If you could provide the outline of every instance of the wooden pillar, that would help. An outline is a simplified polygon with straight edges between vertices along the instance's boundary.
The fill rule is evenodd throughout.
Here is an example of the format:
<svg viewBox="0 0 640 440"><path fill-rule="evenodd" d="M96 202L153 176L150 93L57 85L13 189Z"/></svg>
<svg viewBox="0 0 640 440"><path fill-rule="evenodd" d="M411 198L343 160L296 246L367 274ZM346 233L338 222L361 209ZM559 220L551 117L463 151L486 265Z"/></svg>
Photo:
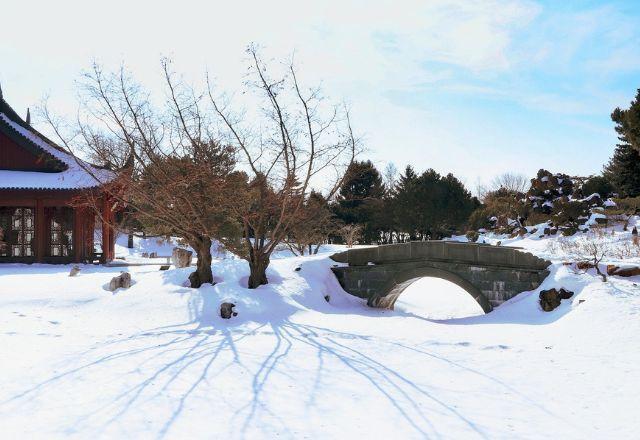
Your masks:
<svg viewBox="0 0 640 440"><path fill-rule="evenodd" d="M108 222L109 218L109 202L107 196L105 195L102 200L103 200L102 207L102 241L103 263L109 262L110 238L110 230Z"/></svg>
<svg viewBox="0 0 640 440"><path fill-rule="evenodd" d="M45 251L45 244L47 241L46 232L47 234L47 229L45 219L44 204L42 199L36 199L36 214L35 212L36 229L35 240L36 238L36 260L38 263L42 263L44 259Z"/></svg>
<svg viewBox="0 0 640 440"><path fill-rule="evenodd" d="M73 247L74 253L73 260L76 264L80 262L84 254L84 249L83 224L82 222L83 218L82 213L82 209L78 207L73 208Z"/></svg>

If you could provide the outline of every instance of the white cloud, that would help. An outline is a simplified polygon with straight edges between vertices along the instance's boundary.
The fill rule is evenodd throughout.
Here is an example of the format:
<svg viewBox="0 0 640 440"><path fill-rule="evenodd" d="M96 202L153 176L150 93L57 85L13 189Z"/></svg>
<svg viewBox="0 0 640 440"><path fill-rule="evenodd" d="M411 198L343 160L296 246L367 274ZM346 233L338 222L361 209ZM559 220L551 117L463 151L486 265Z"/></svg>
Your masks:
<svg viewBox="0 0 640 440"><path fill-rule="evenodd" d="M352 104L355 126L365 134L373 154L380 162L395 160L399 166L411 162L419 168L432 167L465 175L470 183L478 173L499 173L498 167L514 167L516 154L504 153L504 160L491 162L483 171L476 165L497 149L509 149L509 140L497 132L461 133L455 123L440 115L435 101L417 109L389 101L390 90L424 91L424 86L458 88L458 93L485 94L547 110L562 108L567 112L584 110L586 102L551 92L543 94L502 79L519 74L532 66L559 69L564 59L572 59L602 15L590 13L576 21L569 14L547 21L546 11L530 0L348 1L276 1L217 2L192 0L151 2L115 0L97 5L78 0L63 1L34 0L3 4L0 32L0 76L5 92L18 107L36 104L44 93L51 92L53 102L73 113L73 81L94 57L115 69L124 61L137 78L153 88L159 83L159 58L165 54L175 59L177 70L193 81L202 80L205 68L212 72L223 87L239 85L245 70L243 49L252 40L266 46L266 56L281 59L294 51L306 83L323 82L326 91L335 98L344 98ZM528 27L542 23L531 36Z"/></svg>

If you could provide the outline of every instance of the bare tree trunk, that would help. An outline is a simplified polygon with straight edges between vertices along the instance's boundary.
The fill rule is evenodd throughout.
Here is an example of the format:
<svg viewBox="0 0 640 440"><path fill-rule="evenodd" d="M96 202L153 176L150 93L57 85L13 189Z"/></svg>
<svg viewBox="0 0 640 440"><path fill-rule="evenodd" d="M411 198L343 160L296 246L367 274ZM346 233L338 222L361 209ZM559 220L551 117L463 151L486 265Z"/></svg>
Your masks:
<svg viewBox="0 0 640 440"><path fill-rule="evenodd" d="M250 252L249 264L250 268L250 276L248 282L248 289L254 289L262 285L268 284L268 280L266 274L266 270L270 261L269 255L265 255L260 253L256 253L252 248Z"/></svg>
<svg viewBox="0 0 640 440"><path fill-rule="evenodd" d="M202 237L191 245L195 249L197 256L197 264L196 271L190 274L189 279L192 288L198 288L203 284L208 283L213 284L213 276L211 268L212 259L211 250L211 239L208 237Z"/></svg>
<svg viewBox="0 0 640 440"><path fill-rule="evenodd" d="M607 277L600 269L599 264L601 260L602 262L602 258L600 259L594 258L594 264L597 274L601 277L603 282L607 282Z"/></svg>

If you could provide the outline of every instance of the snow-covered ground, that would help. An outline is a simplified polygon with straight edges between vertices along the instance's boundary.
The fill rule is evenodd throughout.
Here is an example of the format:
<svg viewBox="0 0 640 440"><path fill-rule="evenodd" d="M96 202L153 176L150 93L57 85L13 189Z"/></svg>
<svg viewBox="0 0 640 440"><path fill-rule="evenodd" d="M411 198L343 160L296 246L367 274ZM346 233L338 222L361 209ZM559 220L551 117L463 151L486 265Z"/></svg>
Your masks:
<svg viewBox="0 0 640 440"><path fill-rule="evenodd" d="M84 265L79 276L68 278L70 266L26 265L0 265L0 432L2 438L324 438L559 438L637 438L640 427L640 278L612 278L605 284L594 273L578 274L557 259L542 288L565 287L576 293L553 312L544 313L537 303L538 291L523 293L486 315L479 315L476 306L454 286L440 281L422 281L403 294L394 312L369 309L361 301L343 292L331 272L330 247L318 256L274 258L268 273L271 284L252 291L245 288L248 271L246 263L221 252L213 267L218 284L195 289L183 286L190 269L159 271L157 266L130 267L135 284L114 294L102 287L121 269ZM134 251L118 247L118 253L134 259L141 252L158 251L161 256L169 253L172 245L138 240ZM512 243L545 255L550 239L527 238ZM238 316L226 322L218 316L219 304L227 299L237 304Z"/></svg>

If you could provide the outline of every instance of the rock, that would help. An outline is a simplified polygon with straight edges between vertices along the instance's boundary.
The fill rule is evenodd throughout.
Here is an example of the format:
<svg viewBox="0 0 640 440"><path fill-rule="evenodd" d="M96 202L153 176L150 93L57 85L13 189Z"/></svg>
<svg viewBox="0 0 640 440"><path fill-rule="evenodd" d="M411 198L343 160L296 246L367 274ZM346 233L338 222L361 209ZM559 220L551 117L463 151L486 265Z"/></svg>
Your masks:
<svg viewBox="0 0 640 440"><path fill-rule="evenodd" d="M202 283L198 274L196 270L189 275L188 280L189 278L190 287L194 288L198 288L204 283Z"/></svg>
<svg viewBox="0 0 640 440"><path fill-rule="evenodd" d="M541 307L545 312L549 312L553 310L558 307L561 303L561 299L569 299L574 293L563 288L558 290L555 288L551 289L541 291L539 295L540 303Z"/></svg>
<svg viewBox="0 0 640 440"><path fill-rule="evenodd" d="M631 277L640 275L640 267L635 266L633 267L629 267L621 268L617 266L613 265L607 265L607 274L610 275L625 277Z"/></svg>
<svg viewBox="0 0 640 440"><path fill-rule="evenodd" d="M558 228L556 227L551 227L550 230L549 235L556 235L558 232Z"/></svg>
<svg viewBox="0 0 640 440"><path fill-rule="evenodd" d="M301 269L301 267L296 267L294 270L294 271L299 272Z"/></svg>
<svg viewBox="0 0 640 440"><path fill-rule="evenodd" d="M159 269L161 271L165 271L170 269L170 266L168 265L161 265Z"/></svg>
<svg viewBox="0 0 640 440"><path fill-rule="evenodd" d="M560 299L568 299L572 297L574 293L574 292L566 290L567 289L561 288L558 292L558 297L559 295Z"/></svg>
<svg viewBox="0 0 640 440"><path fill-rule="evenodd" d="M220 316L224 319L229 319L233 316L237 316L237 312L235 312L234 307L235 309L235 304L227 302L225 302L221 304L220 309Z"/></svg>
<svg viewBox="0 0 640 440"><path fill-rule="evenodd" d="M118 289L118 288L122 288L126 289L131 286L131 277L130 273L126 272L122 272L119 276L112 278L109 285L109 290L114 291Z"/></svg>
<svg viewBox="0 0 640 440"><path fill-rule="evenodd" d="M324 297L325 301L329 303L330 301L330 295L325 295Z"/></svg>
<svg viewBox="0 0 640 440"><path fill-rule="evenodd" d="M157 252L152 252L149 254L149 258L157 258Z"/></svg>
<svg viewBox="0 0 640 440"><path fill-rule="evenodd" d="M587 270L595 267L595 265L589 261L580 261L576 263L576 268L579 270Z"/></svg>
<svg viewBox="0 0 640 440"><path fill-rule="evenodd" d="M74 265L70 271L69 276L71 277L75 277L81 270L79 266L75 265Z"/></svg>
<svg viewBox="0 0 640 440"><path fill-rule="evenodd" d="M638 236L638 230L636 226L634 226L631 233L633 234L631 235Z"/></svg>
<svg viewBox="0 0 640 440"><path fill-rule="evenodd" d="M172 251L172 255L171 260L173 265L177 268L182 268L191 266L192 260L193 252L186 249L175 247Z"/></svg>
<svg viewBox="0 0 640 440"><path fill-rule="evenodd" d="M147 252L143 252L141 255L142 258L147 258L149 257L149 253Z"/></svg>

